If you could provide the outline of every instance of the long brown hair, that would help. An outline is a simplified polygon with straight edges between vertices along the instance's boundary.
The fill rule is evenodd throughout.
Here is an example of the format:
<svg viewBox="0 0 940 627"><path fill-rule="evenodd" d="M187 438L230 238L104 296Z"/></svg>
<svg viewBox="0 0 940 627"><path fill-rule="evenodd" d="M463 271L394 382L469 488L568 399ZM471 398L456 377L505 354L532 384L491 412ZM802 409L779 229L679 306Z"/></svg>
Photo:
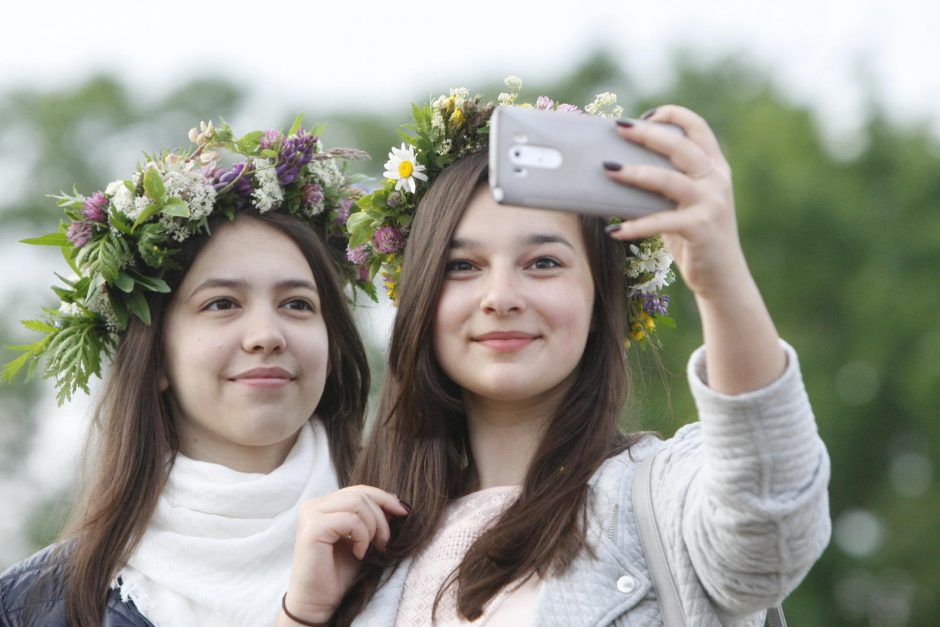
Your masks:
<svg viewBox="0 0 940 627"><path fill-rule="evenodd" d="M403 266L399 307L392 332L387 375L382 392L378 420L354 472L352 481L380 487L413 504L415 512L399 523L385 555L370 553L365 568L334 617L334 622L345 626L371 598L384 570L415 554L433 537L448 501L470 490L472 457L460 388L443 373L429 340L443 281L449 243L471 197L487 177L487 154L476 152L444 170L417 208ZM629 386L622 345L625 331L623 271L624 249L605 234L603 220L584 216L580 221L595 288L593 325L572 383L550 417L526 475L519 498L470 548L450 582L457 587L457 610L466 619L476 619L487 602L506 585L534 573L542 576L563 571L586 545L584 532L589 479L604 459L634 443L619 431L618 418Z"/></svg>
<svg viewBox="0 0 940 627"><path fill-rule="evenodd" d="M149 326L134 318L122 336L95 412L91 435L84 454L91 477L64 535L65 564L63 590L69 623L82 626L100 625L110 582L135 549L153 513L179 447L178 435L166 397L158 388L163 365L163 321L173 293L149 298L152 320ZM236 220L254 219L281 232L295 243L309 264L318 289L329 341L329 369L323 394L315 411L326 427L332 461L341 486L348 482L360 441L369 386L369 372L365 351L354 324L328 250L309 226L283 213L270 212L262 215L244 213L236 215ZM203 235L188 239L179 255L180 269L166 278L174 292L212 235ZM208 222L212 232L226 224L226 218L216 215Z"/></svg>

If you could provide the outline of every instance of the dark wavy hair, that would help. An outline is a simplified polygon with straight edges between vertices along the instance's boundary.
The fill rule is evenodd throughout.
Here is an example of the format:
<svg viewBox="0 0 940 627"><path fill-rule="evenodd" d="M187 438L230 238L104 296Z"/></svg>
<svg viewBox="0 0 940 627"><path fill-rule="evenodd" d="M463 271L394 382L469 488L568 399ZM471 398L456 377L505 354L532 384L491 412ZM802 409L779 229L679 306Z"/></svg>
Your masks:
<svg viewBox="0 0 940 627"><path fill-rule="evenodd" d="M373 595L383 573L421 550L433 536L449 501L472 490L472 457L460 388L441 370L430 342L450 241L468 202L487 177L487 155L482 152L465 157L442 171L416 211L406 252L399 289L400 303L392 333L387 372L375 427L353 473L352 482L378 486L413 504L413 514L397 523L386 554L368 553L365 567L333 617L333 624L348 625ZM485 605L503 587L537 572L539 576L564 571L579 551L586 549L585 520L589 479L605 458L629 447L636 440L621 433L617 423L629 386L624 354L625 315L623 246L606 235L602 218L582 217L580 222L595 288L592 328L573 381L551 416L524 480L520 496L471 547L446 585L456 585L458 612L468 621L480 616Z"/></svg>

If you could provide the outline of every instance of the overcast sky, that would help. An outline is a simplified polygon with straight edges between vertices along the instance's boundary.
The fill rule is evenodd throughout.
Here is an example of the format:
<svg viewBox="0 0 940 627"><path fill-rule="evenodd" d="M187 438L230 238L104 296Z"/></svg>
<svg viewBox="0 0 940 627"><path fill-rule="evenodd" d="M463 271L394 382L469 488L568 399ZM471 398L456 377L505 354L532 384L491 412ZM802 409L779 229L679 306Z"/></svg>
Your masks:
<svg viewBox="0 0 940 627"><path fill-rule="evenodd" d="M596 47L604 46L619 52L628 68L649 86L664 76L670 51L679 46L694 48L704 57L740 50L772 71L774 78L801 102L808 102L829 124L850 124L858 109L861 71L875 79L898 119L920 116L937 120L940 110L940 3L933 0L719 0L543 2L479 0L472 2L418 0L329 2L325 1L198 2L175 0L142 3L111 0L65 2L33 1L8 3L4 10L4 34L0 44L0 91L16 86L59 87L81 81L94 71L111 71L127 80L144 95L156 94L191 77L215 73L240 82L257 96L256 108L271 102L271 113L283 110L277 103L314 102L322 106L337 104L376 109L421 93L459 84L470 86L510 74L541 81L574 66Z"/></svg>

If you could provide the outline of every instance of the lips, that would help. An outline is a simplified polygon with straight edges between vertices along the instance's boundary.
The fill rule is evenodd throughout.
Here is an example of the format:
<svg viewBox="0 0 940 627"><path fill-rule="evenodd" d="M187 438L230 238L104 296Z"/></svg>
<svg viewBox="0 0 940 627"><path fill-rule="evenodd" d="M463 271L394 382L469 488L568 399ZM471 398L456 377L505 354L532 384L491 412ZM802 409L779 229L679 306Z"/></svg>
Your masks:
<svg viewBox="0 0 940 627"><path fill-rule="evenodd" d="M472 337L474 341L497 352L512 352L520 350L528 346L540 336L520 331L495 331Z"/></svg>
<svg viewBox="0 0 940 627"><path fill-rule="evenodd" d="M242 372L232 378L233 381L259 387L274 387L286 384L290 382L294 379L293 375L286 369L278 367L258 367Z"/></svg>

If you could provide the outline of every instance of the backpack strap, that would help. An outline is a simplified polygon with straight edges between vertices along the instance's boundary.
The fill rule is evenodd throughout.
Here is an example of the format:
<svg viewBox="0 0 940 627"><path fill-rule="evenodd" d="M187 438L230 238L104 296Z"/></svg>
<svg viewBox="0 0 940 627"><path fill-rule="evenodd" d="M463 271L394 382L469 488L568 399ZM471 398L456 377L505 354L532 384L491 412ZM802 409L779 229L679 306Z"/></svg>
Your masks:
<svg viewBox="0 0 940 627"><path fill-rule="evenodd" d="M659 452L640 462L637 468L632 487L632 497L639 538L645 555L659 603L662 617L665 627L686 627L688 623L681 601L673 571L668 561L652 501L652 469ZM786 627L786 621L781 606L774 606L767 611L767 619L771 627Z"/></svg>

